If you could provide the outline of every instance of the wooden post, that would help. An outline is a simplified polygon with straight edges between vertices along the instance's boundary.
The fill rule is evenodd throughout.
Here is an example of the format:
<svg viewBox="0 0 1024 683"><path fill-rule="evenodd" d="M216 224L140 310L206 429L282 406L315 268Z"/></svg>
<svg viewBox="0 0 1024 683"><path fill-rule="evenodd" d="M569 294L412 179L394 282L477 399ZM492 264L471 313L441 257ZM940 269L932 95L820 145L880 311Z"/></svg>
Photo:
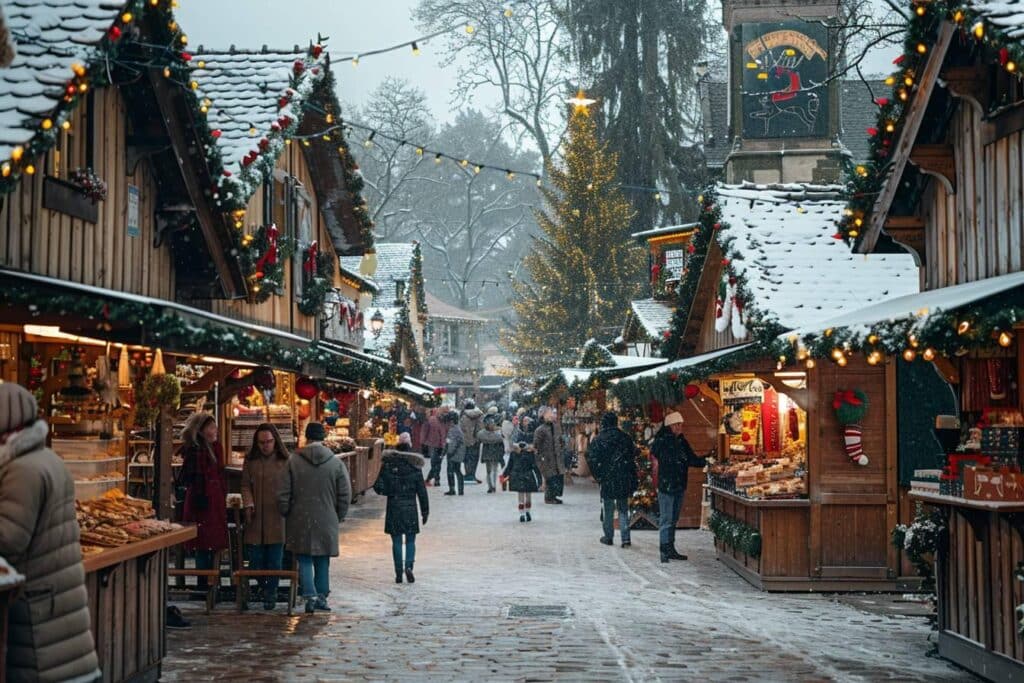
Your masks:
<svg viewBox="0 0 1024 683"><path fill-rule="evenodd" d="M173 510L170 503L173 483L172 457L173 451L173 436L172 417L170 409L163 407L156 421L154 476L154 497L153 503L158 519L167 520L171 519L173 515Z"/></svg>

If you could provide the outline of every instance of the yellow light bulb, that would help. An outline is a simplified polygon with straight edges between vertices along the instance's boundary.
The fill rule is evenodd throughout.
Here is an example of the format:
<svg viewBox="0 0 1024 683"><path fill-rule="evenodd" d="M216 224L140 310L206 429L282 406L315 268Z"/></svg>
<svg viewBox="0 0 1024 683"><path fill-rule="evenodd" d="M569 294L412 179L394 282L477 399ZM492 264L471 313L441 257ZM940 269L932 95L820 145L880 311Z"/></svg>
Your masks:
<svg viewBox="0 0 1024 683"><path fill-rule="evenodd" d="M9 177L11 173L11 167L9 163L4 163L0 168L0 173L4 177Z"/></svg>
<svg viewBox="0 0 1024 683"><path fill-rule="evenodd" d="M859 234L860 233L856 230L851 230L847 232L850 238L856 238Z"/></svg>
<svg viewBox="0 0 1024 683"><path fill-rule="evenodd" d="M845 367L846 366L848 362L846 357L844 356L843 356L837 360L837 364L841 367Z"/></svg>
<svg viewBox="0 0 1024 683"><path fill-rule="evenodd" d="M415 151L416 155L421 156L424 154L424 149L421 147L417 147Z"/></svg>
<svg viewBox="0 0 1024 683"><path fill-rule="evenodd" d="M475 174L479 174L481 172L482 168L480 165L476 165L475 167L474 165L474 172Z"/></svg>
<svg viewBox="0 0 1024 683"><path fill-rule="evenodd" d="M980 40L984 37L985 32L984 23L981 21L977 21L972 28L972 32L975 37Z"/></svg>
<svg viewBox="0 0 1024 683"><path fill-rule="evenodd" d="M509 170L506 174L506 178L511 181L512 179L513 181L515 177L515 173Z"/></svg>
<svg viewBox="0 0 1024 683"><path fill-rule="evenodd" d="M61 128L66 131L71 129L71 124L70 120L66 120L61 123Z"/></svg>
<svg viewBox="0 0 1024 683"><path fill-rule="evenodd" d="M893 133L895 130L895 124L892 122L887 122L885 126L885 130L889 133Z"/></svg>
<svg viewBox="0 0 1024 683"><path fill-rule="evenodd" d="M1008 61L1005 67L1008 73L1013 73L1016 71L1016 66L1015 62L1011 61Z"/></svg>
<svg viewBox="0 0 1024 683"><path fill-rule="evenodd" d="M1012 344L1013 338L1012 334L1006 331L1000 333L998 338L998 342L1001 347L1007 348Z"/></svg>
<svg viewBox="0 0 1024 683"><path fill-rule="evenodd" d="M79 63L74 63L71 68L77 77L83 77L87 73L85 67Z"/></svg>
<svg viewBox="0 0 1024 683"><path fill-rule="evenodd" d="M844 356L843 350L837 347L831 351L831 355L832 359L837 361Z"/></svg>
<svg viewBox="0 0 1024 683"><path fill-rule="evenodd" d="M900 100L905 102L908 98L908 94L906 90L901 89L898 95Z"/></svg>
<svg viewBox="0 0 1024 683"><path fill-rule="evenodd" d="M959 323L957 329L958 334L963 335L970 331L971 326L969 321L965 320Z"/></svg>
<svg viewBox="0 0 1024 683"><path fill-rule="evenodd" d="M197 90L199 86L198 82L195 80L191 80L193 81L190 81L189 85L192 90Z"/></svg>
<svg viewBox="0 0 1024 683"><path fill-rule="evenodd" d="M254 137L255 136L256 136L258 131L257 130L253 125L249 130L249 135Z"/></svg>
<svg viewBox="0 0 1024 683"><path fill-rule="evenodd" d="M933 349L929 347L924 350L922 354L923 359L929 362L933 361L937 353Z"/></svg>
<svg viewBox="0 0 1024 683"><path fill-rule="evenodd" d="M858 217L854 219L854 224L858 227L862 227L863 223L863 219Z"/></svg>
<svg viewBox="0 0 1024 683"><path fill-rule="evenodd" d="M871 344L876 344L878 341L878 336L874 334L870 334L868 338L868 342Z"/></svg>
<svg viewBox="0 0 1024 683"><path fill-rule="evenodd" d="M204 69L206 65L205 60L199 60L197 63L198 68L203 69Z"/></svg>
<svg viewBox="0 0 1024 683"><path fill-rule="evenodd" d="M439 153L435 155L434 162L436 164L441 164L442 160L442 155Z"/></svg>
<svg viewBox="0 0 1024 683"><path fill-rule="evenodd" d="M86 93L89 87L87 83L83 82L79 84L78 89L80 93Z"/></svg>
<svg viewBox="0 0 1024 683"><path fill-rule="evenodd" d="M506 18L511 18L513 15L513 11L510 7L506 7L503 13Z"/></svg>
<svg viewBox="0 0 1024 683"><path fill-rule="evenodd" d="M23 147L19 145L13 148L11 152L11 159L16 163L20 161L23 156L24 151Z"/></svg>
<svg viewBox="0 0 1024 683"><path fill-rule="evenodd" d="M863 177L867 175L867 169L866 167L862 165L858 165L855 170L856 170L857 174Z"/></svg>
<svg viewBox="0 0 1024 683"><path fill-rule="evenodd" d="M812 358L808 358L805 365L807 369L812 369L814 368L816 364L814 359Z"/></svg>
<svg viewBox="0 0 1024 683"><path fill-rule="evenodd" d="M36 169L35 168L33 164L28 164L25 168L24 170L27 175L32 175L34 174Z"/></svg>
<svg viewBox="0 0 1024 683"><path fill-rule="evenodd" d="M150 6L155 7L159 4L159 0L149 0L149 2Z"/></svg>
<svg viewBox="0 0 1024 683"><path fill-rule="evenodd" d="M954 22L958 24L962 22L964 18L964 14L962 10L958 10L954 12L953 17Z"/></svg>
<svg viewBox="0 0 1024 683"><path fill-rule="evenodd" d="M351 59L351 63L354 68L359 66L359 56L355 56Z"/></svg>
<svg viewBox="0 0 1024 683"><path fill-rule="evenodd" d="M467 23L465 27L465 32L468 34L473 34L475 31L475 27L471 24Z"/></svg>
<svg viewBox="0 0 1024 683"><path fill-rule="evenodd" d="M129 23L133 20L133 16L131 12L126 12L122 14L121 19L123 23Z"/></svg>
<svg viewBox="0 0 1024 683"><path fill-rule="evenodd" d="M912 77L908 76L904 78L904 83L907 87L911 87L912 86L914 82Z"/></svg>
<svg viewBox="0 0 1024 683"><path fill-rule="evenodd" d="M42 121L41 126L42 130L49 130L53 127L53 123L51 119L47 118Z"/></svg>
<svg viewBox="0 0 1024 683"><path fill-rule="evenodd" d="M466 167L467 167L469 163L468 160L464 159L459 162L461 167L465 168Z"/></svg>
<svg viewBox="0 0 1024 683"><path fill-rule="evenodd" d="M927 53L928 48L927 47L924 43L919 43L916 47L917 52L922 55Z"/></svg>
<svg viewBox="0 0 1024 683"><path fill-rule="evenodd" d="M182 46L184 46L188 44L188 39L186 35L182 34L179 38L179 41Z"/></svg>
<svg viewBox="0 0 1024 683"><path fill-rule="evenodd" d="M910 362L914 361L916 357L916 351L912 348L906 348L903 353L902 356L905 361Z"/></svg>
<svg viewBox="0 0 1024 683"><path fill-rule="evenodd" d="M307 139L303 139L302 142L304 146L308 147L311 145L310 140Z"/></svg>
<svg viewBox="0 0 1024 683"><path fill-rule="evenodd" d="M171 77L172 73L169 67L164 67L163 71L163 75L166 79Z"/></svg>
<svg viewBox="0 0 1024 683"><path fill-rule="evenodd" d="M874 366L881 362L882 357L880 352L876 350L868 354L867 359L868 364Z"/></svg>
<svg viewBox="0 0 1024 683"><path fill-rule="evenodd" d="M917 5L915 9L915 12L919 17L923 17L927 11L924 5Z"/></svg>
<svg viewBox="0 0 1024 683"><path fill-rule="evenodd" d="M886 85L890 86L894 85L896 81L895 77L891 76L889 76L884 81Z"/></svg>
<svg viewBox="0 0 1024 683"><path fill-rule="evenodd" d="M172 20L168 24L168 29L173 32L177 30L178 26L176 22Z"/></svg>

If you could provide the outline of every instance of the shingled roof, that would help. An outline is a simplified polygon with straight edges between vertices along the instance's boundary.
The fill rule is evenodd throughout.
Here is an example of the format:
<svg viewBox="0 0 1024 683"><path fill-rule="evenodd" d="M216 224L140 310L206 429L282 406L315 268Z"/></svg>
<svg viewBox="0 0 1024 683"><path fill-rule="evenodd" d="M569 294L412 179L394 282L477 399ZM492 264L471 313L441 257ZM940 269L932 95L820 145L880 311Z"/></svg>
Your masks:
<svg viewBox="0 0 1024 683"><path fill-rule="evenodd" d="M722 169L732 147L732 141L730 135L728 104L729 98L729 84L725 81L710 81L703 84L707 89L708 106L705 115L704 135L704 154L708 168Z"/></svg>
<svg viewBox="0 0 1024 683"><path fill-rule="evenodd" d="M407 295L412 284L416 243L382 243L375 246L377 267L372 277L379 289L373 300L373 306L393 307L396 301L397 289L396 282L403 281L406 287L405 291ZM342 267L359 272L359 265L362 257L354 256L341 257Z"/></svg>
<svg viewBox="0 0 1024 683"><path fill-rule="evenodd" d="M664 333L670 329L675 309L665 302L652 299L643 299L630 302L633 315L648 337L658 340L662 339Z"/></svg>
<svg viewBox="0 0 1024 683"><path fill-rule="evenodd" d="M53 112L63 98L67 84L74 76L72 65L89 62L96 51L96 47L125 8L126 3L107 0L4 0L6 25L17 52L8 68L0 69L0 159L9 159L14 147L26 145L40 130L40 122Z"/></svg>
<svg viewBox="0 0 1024 683"><path fill-rule="evenodd" d="M907 253L861 255L851 253L843 242L833 237L846 205L840 187L804 184L760 185L746 183L742 185L720 185L718 191L723 220L730 226L718 237L733 272L744 282L753 300L746 302L749 313L787 329L799 328L868 304L917 292L919 288L919 273L913 257Z"/></svg>
<svg viewBox="0 0 1024 683"><path fill-rule="evenodd" d="M868 128L877 125L878 107L875 103L875 99L888 93L890 89L881 81L862 81L858 79L850 79L842 81L841 104L840 111L841 125L840 142L851 154L854 161L863 162L871 157L870 141L867 132Z"/></svg>

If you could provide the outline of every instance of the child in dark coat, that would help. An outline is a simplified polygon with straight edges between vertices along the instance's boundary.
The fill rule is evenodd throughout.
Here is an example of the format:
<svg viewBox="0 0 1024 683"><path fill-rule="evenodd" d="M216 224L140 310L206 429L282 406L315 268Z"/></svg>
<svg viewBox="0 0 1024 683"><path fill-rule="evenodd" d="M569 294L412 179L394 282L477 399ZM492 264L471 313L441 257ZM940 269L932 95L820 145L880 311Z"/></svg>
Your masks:
<svg viewBox="0 0 1024 683"><path fill-rule="evenodd" d="M528 446L525 442L521 441L513 446L509 461L502 475L508 481L509 489L518 493L518 507L520 514L520 522L527 522L532 521L531 512L531 497L533 492L543 490L543 477L537 464L532 446Z"/></svg>
<svg viewBox="0 0 1024 683"><path fill-rule="evenodd" d="M413 453L410 434L404 432L399 435L398 451L387 450L383 452L381 472L374 486L375 492L388 498L386 507L385 532L391 536L396 583L403 583L403 535L405 543L404 576L409 583L414 583L413 567L415 556L415 539L420 529L419 518L426 524L429 512L429 502L422 472L424 461L420 455Z"/></svg>

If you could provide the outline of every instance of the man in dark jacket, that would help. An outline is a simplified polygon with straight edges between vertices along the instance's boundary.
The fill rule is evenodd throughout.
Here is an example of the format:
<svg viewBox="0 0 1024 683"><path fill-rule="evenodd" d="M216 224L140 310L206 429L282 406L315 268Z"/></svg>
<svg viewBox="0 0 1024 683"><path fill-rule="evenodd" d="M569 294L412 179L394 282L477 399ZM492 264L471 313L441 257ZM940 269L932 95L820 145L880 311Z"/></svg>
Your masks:
<svg viewBox="0 0 1024 683"><path fill-rule="evenodd" d="M685 494L688 481L688 468L693 467L702 467L707 464L705 459L697 457L683 435L683 418L678 412L672 411L665 416L664 425L656 435L651 447L651 452L658 462L658 487L660 556L662 562L667 562L671 559L686 560L686 556L678 552L675 547L675 527Z"/></svg>
<svg viewBox="0 0 1024 683"><path fill-rule="evenodd" d="M620 533L623 548L630 547L629 510L629 498L637 488L636 459L636 447L632 439L617 426L617 415L613 412L606 412L602 418L600 432L591 442L586 453L586 458L592 474L599 484L603 503L603 535L599 542L606 545L613 545L614 531L614 514L618 509Z"/></svg>

